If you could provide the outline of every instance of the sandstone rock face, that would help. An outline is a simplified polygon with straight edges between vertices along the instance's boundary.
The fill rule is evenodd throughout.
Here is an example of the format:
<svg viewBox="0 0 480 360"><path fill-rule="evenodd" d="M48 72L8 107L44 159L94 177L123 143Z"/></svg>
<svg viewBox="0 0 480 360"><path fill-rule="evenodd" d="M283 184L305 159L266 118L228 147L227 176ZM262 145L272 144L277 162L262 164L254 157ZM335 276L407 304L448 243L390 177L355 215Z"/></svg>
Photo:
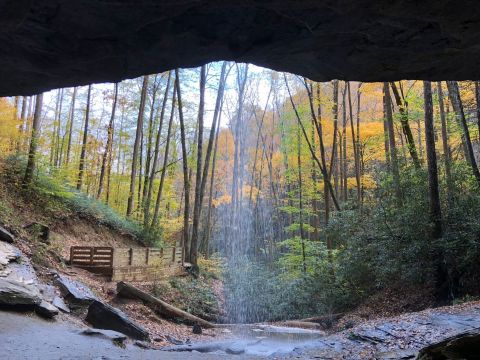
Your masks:
<svg viewBox="0 0 480 360"><path fill-rule="evenodd" d="M53 88L118 80L180 67L191 67L215 60L235 60L241 62L249 62L278 70L296 73L318 80L342 79L368 81L379 81L403 79L480 79L480 48L478 41L480 34L480 8L475 0L449 0L427 1L396 0L392 1L358 0L259 0L115 1L93 0L72 1L52 0L0 0L0 95L27 95Z"/></svg>

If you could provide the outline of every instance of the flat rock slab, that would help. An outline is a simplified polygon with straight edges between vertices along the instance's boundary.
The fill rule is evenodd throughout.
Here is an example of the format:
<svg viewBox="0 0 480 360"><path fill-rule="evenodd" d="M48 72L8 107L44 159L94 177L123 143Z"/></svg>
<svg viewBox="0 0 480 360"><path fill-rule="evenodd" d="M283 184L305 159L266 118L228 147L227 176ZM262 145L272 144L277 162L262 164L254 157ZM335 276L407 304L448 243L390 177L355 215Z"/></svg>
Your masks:
<svg viewBox="0 0 480 360"><path fill-rule="evenodd" d="M36 286L15 281L0 278L0 304L12 306L17 305L28 305L32 306L35 305L40 304L41 301L40 294Z"/></svg>
<svg viewBox="0 0 480 360"><path fill-rule="evenodd" d="M63 299L57 296L53 298L52 305L53 305L60 310L65 313L70 313L70 310L68 306L64 301Z"/></svg>
<svg viewBox="0 0 480 360"><path fill-rule="evenodd" d="M87 329L80 331L80 334L108 339L112 341L116 344L118 345L122 345L127 338L127 336L123 334L116 331L104 329L100 329L88 328Z"/></svg>
<svg viewBox="0 0 480 360"><path fill-rule="evenodd" d="M97 298L88 286L84 284L79 281L73 280L63 275L57 275L56 282L59 287L62 294L67 301L74 305L88 305L92 303L92 301L97 300Z"/></svg>
<svg viewBox="0 0 480 360"><path fill-rule="evenodd" d="M14 241L14 237L9 231L4 228L0 226L0 241L5 241L3 242L11 243Z"/></svg>
<svg viewBox="0 0 480 360"><path fill-rule="evenodd" d="M42 317L50 319L58 315L59 311L55 306L46 301L42 300L40 303L35 306L35 312Z"/></svg>
<svg viewBox="0 0 480 360"><path fill-rule="evenodd" d="M96 328L114 330L122 333L136 340L142 340L149 341L149 333L142 327L135 323L124 313L118 309L97 300L94 300L89 307L86 320L88 322Z"/></svg>

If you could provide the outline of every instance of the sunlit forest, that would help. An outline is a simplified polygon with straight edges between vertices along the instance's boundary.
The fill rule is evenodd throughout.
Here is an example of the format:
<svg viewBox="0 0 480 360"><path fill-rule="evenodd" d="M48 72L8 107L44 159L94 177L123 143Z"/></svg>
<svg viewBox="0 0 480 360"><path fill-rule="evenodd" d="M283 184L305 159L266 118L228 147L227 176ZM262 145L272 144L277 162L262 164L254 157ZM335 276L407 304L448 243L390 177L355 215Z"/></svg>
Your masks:
<svg viewBox="0 0 480 360"><path fill-rule="evenodd" d="M184 260L198 273L204 266L222 266L227 292L226 306L237 307L233 321L246 322L304 317L347 310L381 291L416 292L440 305L480 295L478 285L480 242L480 83L472 81L429 82L412 80L381 83L366 83L342 81L316 82L302 77L238 63L219 62L192 69L179 69L112 84L98 84L53 90L36 96L20 96L0 99L0 142L2 165L25 192L35 189L96 212L108 224L133 234L150 246L184 246Z"/></svg>

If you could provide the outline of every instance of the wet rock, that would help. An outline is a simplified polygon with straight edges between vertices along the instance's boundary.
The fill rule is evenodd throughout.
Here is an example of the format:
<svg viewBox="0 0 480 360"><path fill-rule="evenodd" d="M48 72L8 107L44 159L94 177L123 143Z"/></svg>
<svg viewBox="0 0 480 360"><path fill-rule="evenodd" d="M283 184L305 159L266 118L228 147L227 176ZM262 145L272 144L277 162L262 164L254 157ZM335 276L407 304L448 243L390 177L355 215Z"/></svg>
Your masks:
<svg viewBox="0 0 480 360"><path fill-rule="evenodd" d="M40 304L41 301L40 294L37 287L33 285L27 284L21 282L10 280L0 278L0 305L24 305L31 306L35 305Z"/></svg>
<svg viewBox="0 0 480 360"><path fill-rule="evenodd" d="M385 352L381 352L376 354L375 359L380 360L401 360L414 359L416 356L416 352L411 350L403 350L399 349L401 350L394 350Z"/></svg>
<svg viewBox="0 0 480 360"><path fill-rule="evenodd" d="M63 312L66 313L70 313L70 309L69 309L68 305L66 305L62 298L61 298L57 296L55 297L54 297L52 301L52 305L53 305Z"/></svg>
<svg viewBox="0 0 480 360"><path fill-rule="evenodd" d="M86 329L81 331L80 334L84 335L97 337L104 338L110 340L115 344L121 346L123 346L125 341L127 338L125 335L116 331L103 329L98 329L88 328Z"/></svg>
<svg viewBox="0 0 480 360"><path fill-rule="evenodd" d="M49 302L42 300L40 303L35 306L35 312L39 315L45 318L49 318L50 319L58 315L59 311L56 307L49 303Z"/></svg>
<svg viewBox="0 0 480 360"><path fill-rule="evenodd" d="M198 334L196 335L202 334L202 327L198 324L194 324L192 328L193 335L194 334Z"/></svg>
<svg viewBox="0 0 480 360"><path fill-rule="evenodd" d="M0 242L0 269L4 267L10 263L11 262L15 262L17 261L21 258L22 254L19 249L18 249L14 246L4 242Z"/></svg>
<svg viewBox="0 0 480 360"><path fill-rule="evenodd" d="M477 329L469 331L463 332L439 342L426 347L421 350L417 358L419 360L433 360L456 359L478 359L480 352L480 329Z"/></svg>
<svg viewBox="0 0 480 360"><path fill-rule="evenodd" d="M3 241L9 243L13 243L14 239L14 237L9 231L4 228L0 226L0 241Z"/></svg>
<svg viewBox="0 0 480 360"><path fill-rule="evenodd" d="M176 345L182 345L186 344L184 342L173 337L168 335L166 335L165 338L169 343ZM160 341L163 341L163 339L160 339Z"/></svg>
<svg viewBox="0 0 480 360"><path fill-rule="evenodd" d="M59 287L63 297L71 304L75 306L83 306L90 305L93 301L98 299L93 293L89 287L79 281L73 280L67 277L59 274L56 278L56 282Z"/></svg>
<svg viewBox="0 0 480 360"><path fill-rule="evenodd" d="M140 341L138 340L134 342L134 345L140 348L145 349L151 349L155 348L149 343L144 341Z"/></svg>
<svg viewBox="0 0 480 360"><path fill-rule="evenodd" d="M39 284L38 287L41 294L42 299L46 301L51 303L56 296L56 289L54 286L47 284Z"/></svg>
<svg viewBox="0 0 480 360"><path fill-rule="evenodd" d="M94 327L102 329L108 329L118 331L136 340L144 340L149 341L149 334L144 328L136 324L130 319L122 311L102 302L95 300L90 304L87 315L86 321L93 325Z"/></svg>
<svg viewBox="0 0 480 360"><path fill-rule="evenodd" d="M245 345L241 343L234 343L230 345L225 349L225 351L228 355L229 354L237 355L242 354L245 352Z"/></svg>

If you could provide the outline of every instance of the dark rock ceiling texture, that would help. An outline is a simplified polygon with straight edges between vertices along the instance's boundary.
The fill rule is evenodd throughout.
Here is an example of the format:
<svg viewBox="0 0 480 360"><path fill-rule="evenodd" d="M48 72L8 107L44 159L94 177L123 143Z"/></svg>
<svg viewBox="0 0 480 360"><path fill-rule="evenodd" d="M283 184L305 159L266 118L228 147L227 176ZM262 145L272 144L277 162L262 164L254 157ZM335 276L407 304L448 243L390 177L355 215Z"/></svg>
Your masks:
<svg viewBox="0 0 480 360"><path fill-rule="evenodd" d="M53 88L119 80L180 67L191 67L215 60L232 60L252 63L278 70L300 74L315 80L341 79L371 81L406 79L480 79L480 3L475 0L217 0L0 0L0 95L26 95Z"/></svg>

